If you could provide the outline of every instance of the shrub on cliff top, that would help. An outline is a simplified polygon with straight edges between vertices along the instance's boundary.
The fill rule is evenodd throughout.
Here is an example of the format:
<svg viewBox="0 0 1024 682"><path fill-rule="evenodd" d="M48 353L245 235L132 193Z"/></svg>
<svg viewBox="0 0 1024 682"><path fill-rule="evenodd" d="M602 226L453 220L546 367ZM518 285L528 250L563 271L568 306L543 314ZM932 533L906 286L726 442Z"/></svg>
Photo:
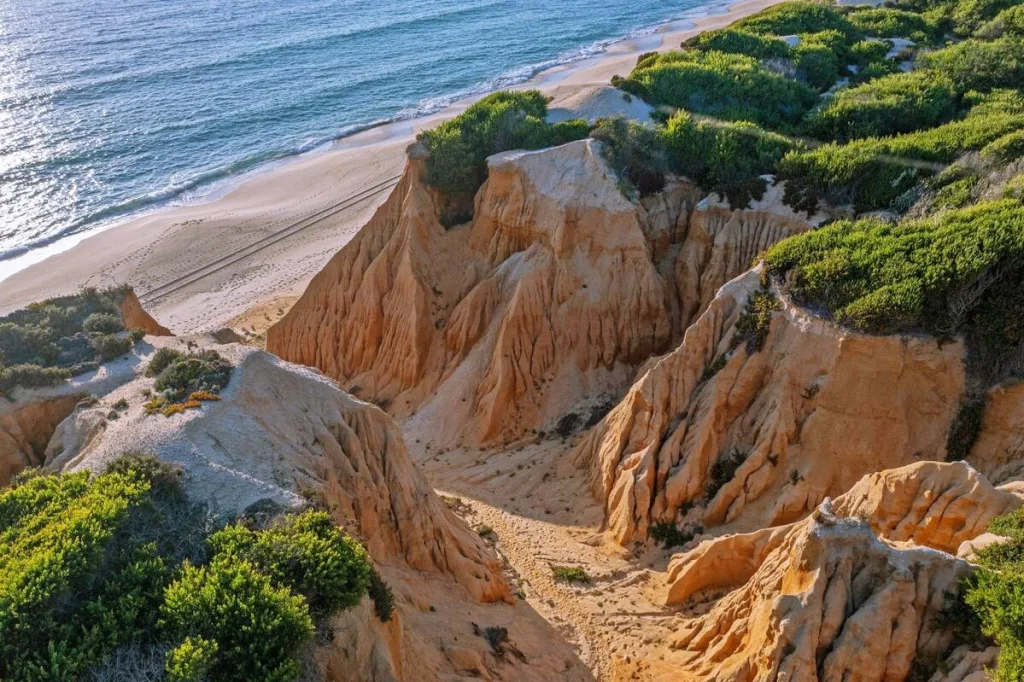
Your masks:
<svg viewBox="0 0 1024 682"><path fill-rule="evenodd" d="M462 114L433 129L420 133L418 139L430 153L427 162L427 182L453 200L470 201L487 176L486 160L488 156L504 151L518 149L538 149L584 138L589 134L589 127L584 121L569 121L552 124L546 123L547 99L538 91L503 91L491 95L471 106Z"/></svg>
<svg viewBox="0 0 1024 682"><path fill-rule="evenodd" d="M764 259L769 272L783 279L796 301L828 314L841 323L868 333L890 333L918 329L943 337L966 331L971 352L992 353L987 365L1014 354L1024 335L1020 325L1002 317L996 308L1006 308L1007 302L989 306L1000 293L1018 294L1020 274L1024 265L1024 205L1014 199L980 203L973 207L891 225L876 220L842 221L780 242L768 250Z"/></svg>
<svg viewBox="0 0 1024 682"><path fill-rule="evenodd" d="M898 9L879 7L860 8L848 14L847 18L854 27L865 35L880 38L906 38L918 43L933 43L941 37L940 26L923 14Z"/></svg>
<svg viewBox="0 0 1024 682"><path fill-rule="evenodd" d="M1024 126L1024 105L1019 94L1011 91L997 91L979 99L967 117L929 130L891 137L856 140L844 145L832 143L810 150L794 150L779 163L779 175L787 181L787 203L812 212L820 198L836 204L852 203L857 211L868 211L887 207L898 197L916 184L920 177L931 175L943 164L951 163L964 152L981 149Z"/></svg>
<svg viewBox="0 0 1024 682"><path fill-rule="evenodd" d="M123 335L124 327L119 307L129 289L121 287L106 290L84 289L77 295L55 298L31 304L0 319L0 391L7 393L16 386L36 387L60 384L69 377L93 369L96 363L110 360L128 351L135 341L131 336Z"/></svg>
<svg viewBox="0 0 1024 682"><path fill-rule="evenodd" d="M628 78L614 80L613 85L642 98L653 105L665 105L730 120L745 120L773 127L784 127L794 125L817 99L814 91L806 85L769 70L756 59L745 55L720 52L688 50L660 54L632 72Z"/></svg>

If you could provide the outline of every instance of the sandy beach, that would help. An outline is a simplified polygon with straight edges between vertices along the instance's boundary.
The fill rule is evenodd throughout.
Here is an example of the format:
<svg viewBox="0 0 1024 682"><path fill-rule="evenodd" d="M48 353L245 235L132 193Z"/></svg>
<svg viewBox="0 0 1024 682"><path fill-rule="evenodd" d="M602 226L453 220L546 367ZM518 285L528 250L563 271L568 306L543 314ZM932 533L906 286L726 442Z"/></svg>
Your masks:
<svg viewBox="0 0 1024 682"><path fill-rule="evenodd" d="M161 210L105 229L0 281L0 315L37 300L73 292L84 286L133 285L147 310L175 333L205 332L228 327L257 335L284 314L319 269L352 238L395 185L404 165L404 150L419 131L458 114L473 102L467 99L431 117L374 128L337 142L330 150L313 153L252 176L224 196L209 202ZM750 0L731 5L727 12L665 26L652 35L615 44L599 57L549 69L517 88L538 88L553 97L553 107L586 89L606 85L614 74L627 75L643 51L676 49L683 40L703 31L722 27L780 0Z"/></svg>

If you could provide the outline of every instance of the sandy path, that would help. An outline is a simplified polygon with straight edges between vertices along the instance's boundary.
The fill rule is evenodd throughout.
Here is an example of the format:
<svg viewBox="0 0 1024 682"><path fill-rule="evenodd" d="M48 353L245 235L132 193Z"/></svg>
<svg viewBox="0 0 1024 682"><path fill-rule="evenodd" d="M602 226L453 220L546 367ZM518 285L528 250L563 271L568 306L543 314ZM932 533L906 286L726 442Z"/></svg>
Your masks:
<svg viewBox="0 0 1024 682"><path fill-rule="evenodd" d="M472 102L466 100L433 117L381 127L347 138L330 150L302 158L257 175L216 201L161 211L129 221L99 233L0 282L0 315L49 296L71 293L85 285L104 286L129 282L142 294L148 309L163 323L178 333L208 331L224 327L254 308L279 301L293 301L332 255L351 239L386 196L386 182L401 173L405 149L418 131L459 113ZM720 27L779 0L750 0L732 6L727 13L708 17L688 25L667 25L659 34L614 45L604 55L546 71L520 88L538 87L557 99L571 96L583 88L607 84L613 74L628 74L641 51L676 48L681 41L703 30ZM0 277L16 263L0 263Z"/></svg>
<svg viewBox="0 0 1024 682"><path fill-rule="evenodd" d="M604 540L599 532L603 514L586 487L585 474L572 466L569 455L573 443L553 440L499 451L457 450L439 453L417 440L407 427L405 437L413 457L442 496L459 498L458 511L475 528L489 527L493 532L486 536L519 579L522 593L532 608L542 615L574 648L601 682L639 681L647 682L678 673L671 664L673 653L667 647L680 624L680 614L663 606L664 571L671 552L655 550L638 557ZM590 577L590 584L576 585L553 579L552 565L582 567Z"/></svg>

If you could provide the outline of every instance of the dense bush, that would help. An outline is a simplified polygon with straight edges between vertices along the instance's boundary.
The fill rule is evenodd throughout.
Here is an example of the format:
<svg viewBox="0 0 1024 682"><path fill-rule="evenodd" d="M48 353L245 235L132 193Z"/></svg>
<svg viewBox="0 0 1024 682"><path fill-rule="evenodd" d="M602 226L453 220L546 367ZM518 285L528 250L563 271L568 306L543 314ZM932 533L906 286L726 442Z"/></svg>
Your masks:
<svg viewBox="0 0 1024 682"><path fill-rule="evenodd" d="M967 209L945 212L934 218L905 220L894 226L874 220L843 221L785 240L768 250L764 259L769 272L784 279L795 300L831 316L839 322L868 333L887 333L918 329L944 337L963 331L965 327L982 328L993 311L987 309L981 319L976 315L1001 286L1010 288L1024 260L1024 207L1014 199L982 203ZM980 338L980 350L996 352L1015 346L1022 331L1001 323Z"/></svg>
<svg viewBox="0 0 1024 682"><path fill-rule="evenodd" d="M314 613L328 613L356 605L369 586L370 568L367 554L361 546L335 526L326 512L309 512L299 516L287 517L261 531L255 531L238 523L211 536L211 544L217 555L233 562L248 561L278 584L287 585L305 598Z"/></svg>
<svg viewBox="0 0 1024 682"><path fill-rule="evenodd" d="M628 78L615 80L613 84L628 92L641 97L653 105L666 105L729 120L744 120L778 128L796 124L817 98L814 91L806 85L769 70L757 59L740 54L730 54L722 52L689 50L660 54L632 72Z"/></svg>
<svg viewBox="0 0 1024 682"><path fill-rule="evenodd" d="M852 203L857 211L868 211L888 207L902 194L915 185L921 177L933 174L939 164L948 164L965 152L981 149L1024 126L1021 97L1016 93L996 92L979 101L966 118L925 131L886 138L857 140L844 145L827 144L808 151L797 150L790 153L779 163L779 176L787 180L787 203L812 211L820 198L836 204Z"/></svg>
<svg viewBox="0 0 1024 682"><path fill-rule="evenodd" d="M155 389L172 402L179 402L196 392L219 393L229 382L232 369L232 365L215 351L208 350L195 354L181 354L174 351L167 352L161 351L156 354L147 369L147 375L156 375Z"/></svg>
<svg viewBox="0 0 1024 682"><path fill-rule="evenodd" d="M633 199L655 193L663 189L668 165L666 149L660 130L651 125L630 121L620 116L599 121L592 133L593 138L603 143L602 152L607 163L620 180L620 188L625 197Z"/></svg>
<svg viewBox="0 0 1024 682"><path fill-rule="evenodd" d="M161 652L171 645L164 668L168 679L224 682L296 679L299 668L294 652L313 632L309 600L321 616L356 603L369 587L371 570L366 552L316 511L283 518L264 530L251 531L235 525L210 537L211 523L206 510L191 503L180 487L178 472L148 456L132 455L115 461L105 474L21 475L0 496L0 678L14 682L86 680L86 674L128 644Z"/></svg>
<svg viewBox="0 0 1024 682"><path fill-rule="evenodd" d="M759 200L763 195L765 184L760 175L773 172L778 162L797 145L784 136L765 131L750 123L733 123L725 124L704 120L697 120L685 113L679 113L668 121L665 130L665 142L668 150L671 169L690 178L708 190L720 193L735 207L746 206L752 200Z"/></svg>
<svg viewBox="0 0 1024 682"><path fill-rule="evenodd" d="M470 201L487 176L486 160L488 156L511 149L535 149L562 144L587 137L590 127L583 121L567 121L551 125L546 122L547 102L546 97L537 91L507 91L493 94L470 107L461 115L419 135L418 140L430 154L427 160L427 181L455 203Z"/></svg>
<svg viewBox="0 0 1024 682"><path fill-rule="evenodd" d="M892 8L862 8L850 13L846 16L853 26L866 35L884 38L906 38L918 43L933 43L941 37L940 27L921 14Z"/></svg>
<svg viewBox="0 0 1024 682"><path fill-rule="evenodd" d="M977 561L981 566L975 578L967 583L965 600L981 620L983 632L994 639L1000 650L995 679L999 682L1017 682L1024 678L1024 512L1019 510L995 519L989 526L990 531L1010 538L1009 542L993 545L979 551Z"/></svg>
<svg viewBox="0 0 1024 682"><path fill-rule="evenodd" d="M301 671L300 665L293 655L298 646L313 635L313 625L305 600L276 585L248 561L217 557L208 566L185 565L180 576L167 587L161 607L161 627L170 637L182 640L182 644L168 654L169 667L176 671L182 666L186 675L204 671L210 679L236 682L282 682L296 679Z"/></svg>
<svg viewBox="0 0 1024 682"><path fill-rule="evenodd" d="M1003 36L1024 36L1024 5L1017 5L1003 10L994 18L980 27L977 31L977 37L993 39Z"/></svg>
<svg viewBox="0 0 1024 682"><path fill-rule="evenodd" d="M971 90L983 92L998 88L1024 88L1024 39L1017 37L1009 37L991 41L969 39L923 55L918 60L918 68L950 79L957 93L965 93Z"/></svg>
<svg viewBox="0 0 1024 682"><path fill-rule="evenodd" d="M818 32L828 30L837 30L852 39L858 36L859 30L834 6L809 2L796 1L780 3L734 24L732 28L753 33L775 35L779 36Z"/></svg>
<svg viewBox="0 0 1024 682"><path fill-rule="evenodd" d="M76 295L51 299L30 305L0 319L0 391L8 393L17 386L36 387L59 384L69 377L95 368L95 363L108 361L128 351L136 340L131 336L123 334L124 328L119 306L129 290L125 288L98 290L89 288Z"/></svg>
<svg viewBox="0 0 1024 682"><path fill-rule="evenodd" d="M1000 163L1008 163L1020 157L1024 156L1024 129L1020 129L1006 134L993 141L981 149L981 153L984 158Z"/></svg>
<svg viewBox="0 0 1024 682"><path fill-rule="evenodd" d="M734 54L741 54L760 59L784 59L790 57L790 47L785 41L771 35L764 35L730 28L726 28L702 33L684 43L683 47L706 51L716 51ZM649 59L640 63L649 65L653 60Z"/></svg>
<svg viewBox="0 0 1024 682"><path fill-rule="evenodd" d="M951 16L953 28L958 35L967 36L974 34L989 20L994 18L1001 12L1017 4L1016 0L957 0L953 5Z"/></svg>
<svg viewBox="0 0 1024 682"><path fill-rule="evenodd" d="M956 114L959 102L957 92L951 80L933 72L916 71L908 73L895 73L837 92L808 114L806 124L808 133L820 139L844 141L861 138L886 136L929 128L949 120Z"/></svg>

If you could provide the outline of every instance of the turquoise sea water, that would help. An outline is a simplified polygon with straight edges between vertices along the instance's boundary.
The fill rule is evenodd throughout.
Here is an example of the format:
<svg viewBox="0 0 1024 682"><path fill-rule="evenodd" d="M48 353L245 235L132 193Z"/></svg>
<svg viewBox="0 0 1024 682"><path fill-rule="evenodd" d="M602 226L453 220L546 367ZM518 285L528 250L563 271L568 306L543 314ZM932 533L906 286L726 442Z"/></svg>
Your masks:
<svg viewBox="0 0 1024 682"><path fill-rule="evenodd" d="M613 40L644 33L659 23L692 15L713 0L289 0L0 0L0 259L9 258L52 241L163 203L193 200L218 184L270 161L313 149L371 124L429 113L465 96L521 82L544 68L594 55Z"/></svg>

